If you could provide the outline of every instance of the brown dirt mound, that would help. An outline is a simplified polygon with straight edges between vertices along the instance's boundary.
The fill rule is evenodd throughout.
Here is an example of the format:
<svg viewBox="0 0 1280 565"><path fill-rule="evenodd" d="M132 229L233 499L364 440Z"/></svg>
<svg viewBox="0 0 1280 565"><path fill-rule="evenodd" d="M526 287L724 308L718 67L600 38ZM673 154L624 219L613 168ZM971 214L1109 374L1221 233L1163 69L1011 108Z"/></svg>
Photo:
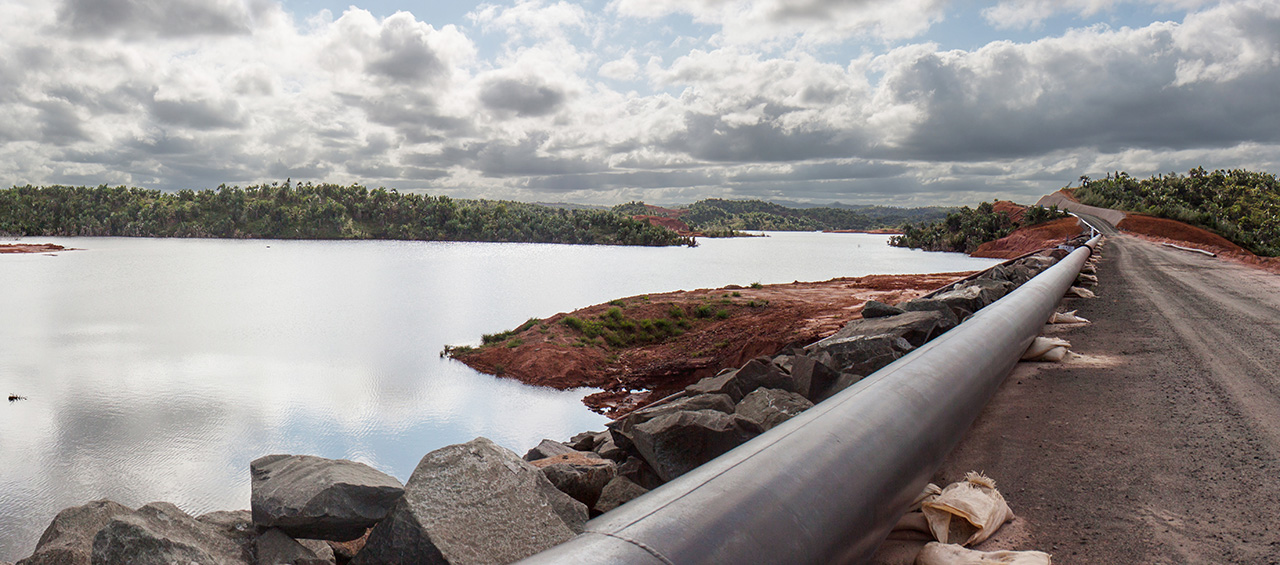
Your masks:
<svg viewBox="0 0 1280 565"><path fill-rule="evenodd" d="M1077 218L1070 217L1051 221L1026 228L1020 228L1004 238L982 244L971 256L976 257L1009 259L1042 249L1055 246L1079 235L1081 231Z"/></svg>
<svg viewBox="0 0 1280 565"><path fill-rule="evenodd" d="M1144 239L1160 243L1167 243L1206 250L1232 261L1275 273L1280 273L1280 257L1260 257L1220 236L1209 231L1174 220L1135 214L1130 214L1117 226L1126 232Z"/></svg>
<svg viewBox="0 0 1280 565"><path fill-rule="evenodd" d="M678 390L725 367L736 367L755 357L774 354L791 345L806 344L826 336L861 315L861 306L869 299L892 303L914 298L972 273L944 273L922 275L875 275L818 282L765 285L759 288L728 287L630 297L552 316L511 335L506 341L466 351L452 350L452 357L481 372L509 377L529 384L559 388L591 387L605 389L583 400L593 410L617 416ZM607 346L602 336L590 340L565 322L569 316L585 322L602 321L611 308L619 308L621 318L640 325L661 320L685 325L681 333L656 341L620 346ZM704 316L698 317L697 310L705 307ZM671 313L680 310L678 318Z"/></svg>
<svg viewBox="0 0 1280 565"><path fill-rule="evenodd" d="M1130 214L1116 227L1127 232L1165 240L1172 242L1182 242L1189 245L1220 253L1232 253L1247 252L1239 246L1212 232L1174 220L1143 215Z"/></svg>
<svg viewBox="0 0 1280 565"><path fill-rule="evenodd" d="M52 244L0 244L0 254L19 253L45 253L71 250L60 245Z"/></svg>
<svg viewBox="0 0 1280 565"><path fill-rule="evenodd" d="M993 202L993 212L998 213L1003 212L1008 215L1011 220L1016 224L1020 224L1027 207L1019 205L1010 201L1001 201L997 200Z"/></svg>

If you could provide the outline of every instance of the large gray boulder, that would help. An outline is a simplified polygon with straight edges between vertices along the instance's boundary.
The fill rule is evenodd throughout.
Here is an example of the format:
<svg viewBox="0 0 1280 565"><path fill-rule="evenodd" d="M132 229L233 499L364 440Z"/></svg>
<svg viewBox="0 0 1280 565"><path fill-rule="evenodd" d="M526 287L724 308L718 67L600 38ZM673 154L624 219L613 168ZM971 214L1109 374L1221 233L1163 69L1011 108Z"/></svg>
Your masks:
<svg viewBox="0 0 1280 565"><path fill-rule="evenodd" d="M707 393L686 397L664 404L647 407L633 412L606 425L611 434L613 443L620 449L634 451L634 443L633 439L635 426L664 415L682 411L713 410L729 414L734 412L735 400L728 394ZM736 381L731 381L733 390L737 391ZM722 371L723 375L732 373Z"/></svg>
<svg viewBox="0 0 1280 565"><path fill-rule="evenodd" d="M749 361L738 369L726 369L714 376L705 378L687 387L684 391L691 395L722 394L727 395L735 403L757 388L764 387L795 391L797 387L790 374L767 357L760 357Z"/></svg>
<svg viewBox="0 0 1280 565"><path fill-rule="evenodd" d="M536 460L577 451L572 447L563 443L548 439L543 439L538 445L531 449L524 455L523 460L532 462Z"/></svg>
<svg viewBox="0 0 1280 565"><path fill-rule="evenodd" d="M95 535L112 520L118 517L132 513L132 509L106 499L64 509L55 516L38 541L35 551L30 557L17 561L22 565L87 565L91 563L92 548Z"/></svg>
<svg viewBox="0 0 1280 565"><path fill-rule="evenodd" d="M618 476L605 485L599 498L592 510L600 513L604 513L614 509L648 492L648 490L624 476Z"/></svg>
<svg viewBox="0 0 1280 565"><path fill-rule="evenodd" d="M919 347L941 332L938 329L943 320L943 315L936 311L913 311L890 317L852 320L841 329L818 343L859 336L889 335L903 338L914 347Z"/></svg>
<svg viewBox="0 0 1280 565"><path fill-rule="evenodd" d="M839 393L860 381L865 377L862 375L850 372L842 372L831 386L822 392L814 402L817 403L825 400Z"/></svg>
<svg viewBox="0 0 1280 565"><path fill-rule="evenodd" d="M587 508L555 488L538 469L512 452L482 437L469 442L445 447L424 455L405 487L405 493L388 516L374 527L363 550L351 562L356 565L413 563L417 564L510 563L564 542L580 531L587 518Z"/></svg>
<svg viewBox="0 0 1280 565"><path fill-rule="evenodd" d="M959 313L946 303L938 300L925 298L919 298L901 303L898 306L909 312L926 311L937 311L941 317L937 330L938 333L944 333L959 324L962 319L973 313L967 310Z"/></svg>
<svg viewBox="0 0 1280 565"><path fill-rule="evenodd" d="M867 319L895 316L905 312L903 309L884 303L874 300L868 300L863 306L862 313L862 318Z"/></svg>
<svg viewBox="0 0 1280 565"><path fill-rule="evenodd" d="M871 336L859 336L830 340L823 340L807 347L810 354L823 353L831 356L831 366L837 367L843 372L849 372L864 375L869 375L889 364L914 348L903 338L890 335L875 335Z"/></svg>
<svg viewBox="0 0 1280 565"><path fill-rule="evenodd" d="M793 355L791 359L791 375L796 384L797 393L814 402L838 379L838 372L812 356L806 355Z"/></svg>
<svg viewBox="0 0 1280 565"><path fill-rule="evenodd" d="M628 457L628 452L617 445L611 431L606 430L593 449L594 452L604 458L620 462Z"/></svg>
<svg viewBox="0 0 1280 565"><path fill-rule="evenodd" d="M813 406L812 402L798 393L777 389L759 388L746 396L742 401L737 404L735 411L737 415L757 423L762 429L766 431L786 421Z"/></svg>
<svg viewBox="0 0 1280 565"><path fill-rule="evenodd" d="M621 477L625 477L643 488L650 489L658 488L665 482L644 459L637 455L628 457L626 460L619 464L617 474Z"/></svg>
<svg viewBox="0 0 1280 565"><path fill-rule="evenodd" d="M335 561L332 550L328 550L328 557L323 557L277 528L270 528L255 539L256 559L256 565L333 565Z"/></svg>
<svg viewBox="0 0 1280 565"><path fill-rule="evenodd" d="M218 527L200 522L168 502L155 502L144 506L130 514L118 516L97 532L93 542L92 565L160 565L180 563L184 565L247 565L251 562L252 548L224 535Z"/></svg>
<svg viewBox="0 0 1280 565"><path fill-rule="evenodd" d="M398 480L365 464L346 460L336 460L304 455L268 455L251 462L251 507L254 525L261 529L277 527L292 537L344 541L357 538L384 517L403 493L403 487Z"/></svg>
<svg viewBox="0 0 1280 565"><path fill-rule="evenodd" d="M242 547L253 543L259 533L252 523L250 512L245 510L237 511L220 511L210 512L199 516L195 519L201 523L215 529L218 534L231 540Z"/></svg>
<svg viewBox="0 0 1280 565"><path fill-rule="evenodd" d="M663 481L669 481L679 476L751 439L763 431L757 423L742 417L713 410L696 410L666 414L635 426L633 440L640 455L652 468Z"/></svg>
<svg viewBox="0 0 1280 565"><path fill-rule="evenodd" d="M617 475L617 463L589 452L574 452L536 460L531 463L540 469L550 482L559 490L590 508L596 503L604 486Z"/></svg>

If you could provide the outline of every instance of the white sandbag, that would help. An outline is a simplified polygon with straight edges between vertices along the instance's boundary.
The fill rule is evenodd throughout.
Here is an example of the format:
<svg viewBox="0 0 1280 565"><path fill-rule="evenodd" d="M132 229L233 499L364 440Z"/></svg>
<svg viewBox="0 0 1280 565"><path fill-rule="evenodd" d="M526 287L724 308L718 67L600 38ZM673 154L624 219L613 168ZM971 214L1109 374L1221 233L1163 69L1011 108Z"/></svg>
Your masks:
<svg viewBox="0 0 1280 565"><path fill-rule="evenodd" d="M1082 272L1077 276L1077 281L1088 283L1096 284L1098 283L1098 279L1095 275Z"/></svg>
<svg viewBox="0 0 1280 565"><path fill-rule="evenodd" d="M993 534L1004 522L1013 519L1014 515L1005 500L995 487L993 480L977 472L969 472L964 480L947 486L936 499L924 503L922 509L934 538L944 543L958 543L966 546L982 542Z"/></svg>
<svg viewBox="0 0 1280 565"><path fill-rule="evenodd" d="M1059 357L1053 361L1061 360L1065 355L1065 351L1070 348L1070 342L1060 338L1055 338L1039 336L1035 338L1023 355L1021 359L1025 361L1041 361L1045 355L1049 355L1055 349L1062 349L1061 354L1053 354Z"/></svg>
<svg viewBox="0 0 1280 565"><path fill-rule="evenodd" d="M1081 298L1094 298L1097 296L1092 291L1078 286L1072 286L1066 293L1067 296Z"/></svg>
<svg viewBox="0 0 1280 565"><path fill-rule="evenodd" d="M1070 351L1065 347L1059 346L1053 348L1041 355L1027 361L1040 362L1059 362L1065 359Z"/></svg>
<svg viewBox="0 0 1280 565"><path fill-rule="evenodd" d="M1051 315L1049 322L1051 324L1091 323L1086 319L1076 315L1076 310L1066 312L1056 312Z"/></svg>
<svg viewBox="0 0 1280 565"><path fill-rule="evenodd" d="M904 541L923 541L927 542L933 540L932 534L927 520L921 511L907 512L896 524L886 539Z"/></svg>
<svg viewBox="0 0 1280 565"><path fill-rule="evenodd" d="M1051 565L1051 555L1040 551L1001 551L985 552L968 549L955 544L945 544L937 542L929 542L919 553L915 561L915 565Z"/></svg>
<svg viewBox="0 0 1280 565"><path fill-rule="evenodd" d="M930 482L916 498L909 509L909 512L913 511L917 511L922 507L923 503L934 499L942 493L942 488Z"/></svg>

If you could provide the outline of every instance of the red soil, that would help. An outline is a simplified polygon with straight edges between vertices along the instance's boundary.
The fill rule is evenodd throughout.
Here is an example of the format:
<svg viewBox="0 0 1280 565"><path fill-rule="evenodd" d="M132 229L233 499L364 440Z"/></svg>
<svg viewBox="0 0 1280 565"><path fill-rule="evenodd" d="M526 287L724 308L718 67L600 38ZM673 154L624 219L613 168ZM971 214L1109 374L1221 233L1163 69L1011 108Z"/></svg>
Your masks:
<svg viewBox="0 0 1280 565"><path fill-rule="evenodd" d="M766 285L760 288L726 287L632 297L556 315L513 335L508 341L467 351L453 351L452 356L478 371L516 379L529 384L558 388L595 387L605 391L583 398L591 409L613 416L624 414L728 367L736 367L757 356L774 354L789 346L806 344L831 334L861 314L862 305L870 298L891 304L919 296L971 273L945 273L922 275L875 275L818 282ZM561 322L570 315L584 321L595 320L620 303L623 314L629 320L669 319L672 306L682 309L690 326L684 333L655 343L617 347L605 346L599 338L591 345L582 344L582 334ZM693 316L692 312L700 305L727 312L727 318Z"/></svg>
<svg viewBox="0 0 1280 565"><path fill-rule="evenodd" d="M681 235L692 235L692 229L683 221L670 217L654 215L637 215L632 217L634 220L647 222L654 226L663 227L675 231Z"/></svg>
<svg viewBox="0 0 1280 565"><path fill-rule="evenodd" d="M645 206L651 216L652 215L675 219L676 219L688 213L688 210L680 209L672 209L646 204Z"/></svg>
<svg viewBox="0 0 1280 565"><path fill-rule="evenodd" d="M1226 259L1276 273L1280 273L1280 257L1260 257L1218 235L1203 229L1173 220L1137 214L1129 214L1117 227L1128 233L1150 241L1172 244L1200 249L1216 253Z"/></svg>
<svg viewBox="0 0 1280 565"><path fill-rule="evenodd" d="M1042 249L1055 246L1081 234L1081 229L1076 218L1070 217L1051 221L1026 228L1020 228L1004 238L982 244L971 256L976 257L1009 259Z"/></svg>
<svg viewBox="0 0 1280 565"><path fill-rule="evenodd" d="M70 250L60 245L52 244L0 244L0 254L15 253L46 253Z"/></svg>
<svg viewBox="0 0 1280 565"><path fill-rule="evenodd" d="M997 200L993 202L993 212L998 213L1002 212L1006 213L1011 220L1016 224L1020 224L1027 207L1019 205L1010 201L1001 201Z"/></svg>
<svg viewBox="0 0 1280 565"><path fill-rule="evenodd" d="M1129 213L1119 224L1117 228L1131 233L1169 241L1203 249L1217 253L1247 252L1239 246L1212 232L1173 220Z"/></svg>

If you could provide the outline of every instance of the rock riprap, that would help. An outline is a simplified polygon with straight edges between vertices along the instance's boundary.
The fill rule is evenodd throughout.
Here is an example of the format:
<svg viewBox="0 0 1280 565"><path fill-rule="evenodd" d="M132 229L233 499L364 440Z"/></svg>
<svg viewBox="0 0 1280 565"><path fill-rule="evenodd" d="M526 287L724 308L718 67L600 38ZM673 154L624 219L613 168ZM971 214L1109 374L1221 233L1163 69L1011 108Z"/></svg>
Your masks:
<svg viewBox="0 0 1280 565"><path fill-rule="evenodd" d="M251 462L251 508L254 524L261 529L276 527L293 537L345 541L360 537L369 528L385 517L404 491L398 480L362 463L303 455L267 455Z"/></svg>
<svg viewBox="0 0 1280 565"><path fill-rule="evenodd" d="M586 507L555 488L538 469L514 453L485 438L478 438L473 441L441 448L426 455L420 462L405 486L405 492L390 514L373 529L364 548L352 562L356 565L407 563L423 564L504 563L513 562L568 540L581 530L587 518Z"/></svg>
<svg viewBox="0 0 1280 565"><path fill-rule="evenodd" d="M95 534L92 547L92 565L155 564L241 565L252 562L252 549L241 541L245 538L227 536L224 529L215 524L201 522L168 502L152 502L133 512L115 518Z"/></svg>
<svg viewBox="0 0 1280 565"><path fill-rule="evenodd" d="M617 475L617 464L613 461L600 457L596 453L576 451L536 460L532 462L556 488L590 508L594 506L605 485Z"/></svg>
<svg viewBox="0 0 1280 565"><path fill-rule="evenodd" d="M736 407L734 411L737 415L757 423L766 431L786 421L814 405L801 394L777 389L760 388L748 394Z"/></svg>
<svg viewBox="0 0 1280 565"><path fill-rule="evenodd" d="M16 562L22 565L90 565L94 536L113 519L131 513L132 509L109 500L97 500L86 504L64 509L58 513L43 533L32 556Z"/></svg>
<svg viewBox="0 0 1280 565"><path fill-rule="evenodd" d="M635 426L634 444L637 451L663 481L669 481L723 454L754 437L763 431L759 424L742 417L713 410L696 410L692 411L680 411L663 415Z"/></svg>

